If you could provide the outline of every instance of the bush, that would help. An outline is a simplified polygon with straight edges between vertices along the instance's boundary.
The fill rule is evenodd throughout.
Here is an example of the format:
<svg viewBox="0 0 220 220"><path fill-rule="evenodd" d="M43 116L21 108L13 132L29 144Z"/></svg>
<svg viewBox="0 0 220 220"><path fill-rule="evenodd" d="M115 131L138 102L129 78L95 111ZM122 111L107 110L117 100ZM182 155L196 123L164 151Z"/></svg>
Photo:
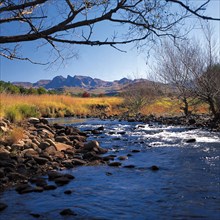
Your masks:
<svg viewBox="0 0 220 220"><path fill-rule="evenodd" d="M12 106L8 108L7 107L5 114L6 119L7 119L12 122L14 122L22 120L22 116L20 112L17 110L16 106Z"/></svg>
<svg viewBox="0 0 220 220"><path fill-rule="evenodd" d="M23 105L12 106L6 109L5 117L9 120L9 121L14 122L20 121L26 118L33 117L39 117L40 114L35 106L31 106L26 104L21 104Z"/></svg>

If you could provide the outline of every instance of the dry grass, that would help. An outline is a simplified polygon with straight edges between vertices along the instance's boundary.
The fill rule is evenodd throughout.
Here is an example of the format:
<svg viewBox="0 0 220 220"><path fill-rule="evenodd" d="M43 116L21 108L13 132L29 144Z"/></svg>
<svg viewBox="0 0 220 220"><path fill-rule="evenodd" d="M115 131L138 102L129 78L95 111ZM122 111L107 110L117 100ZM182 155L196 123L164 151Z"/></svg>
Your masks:
<svg viewBox="0 0 220 220"><path fill-rule="evenodd" d="M62 95L28 95L30 96L21 95L1 94L0 111L0 117L8 118L12 121L19 121L26 117L35 116L61 117L68 115L86 115L92 113L90 107L96 105L100 105L107 106L108 110L107 114L119 114L118 106L123 102L123 99L116 97L107 97L87 98L83 98L73 97Z"/></svg>
<svg viewBox="0 0 220 220"><path fill-rule="evenodd" d="M103 111L108 115L121 114L128 109L122 107L123 102L124 102L123 98L117 97L107 97L83 98L60 95L22 95L0 94L0 118L6 118L12 121L20 121L25 118L33 116L36 117L42 116L49 117L63 117L69 115L92 115L94 116L102 113L102 110L92 108L97 105L106 107ZM181 103L178 99L174 99L164 97L159 99L153 103L143 108L142 113L147 115L152 114L158 116L162 115L165 116L179 115L183 113L180 109ZM192 108L193 113L207 113L208 109L206 105L200 105Z"/></svg>
<svg viewBox="0 0 220 220"><path fill-rule="evenodd" d="M183 103L179 100L175 98L162 97L150 105L145 107L142 111L142 113L147 115L152 114L158 116L170 116L183 115L183 111L181 110L182 104ZM205 104L200 104L202 103L195 105L193 102L192 106L189 107L189 111L190 111L195 114L208 113L208 106Z"/></svg>
<svg viewBox="0 0 220 220"><path fill-rule="evenodd" d="M24 129L21 127L13 127L13 128L1 136L0 139L2 139L6 141L9 145L15 144L19 142L19 140L22 140L24 136Z"/></svg>

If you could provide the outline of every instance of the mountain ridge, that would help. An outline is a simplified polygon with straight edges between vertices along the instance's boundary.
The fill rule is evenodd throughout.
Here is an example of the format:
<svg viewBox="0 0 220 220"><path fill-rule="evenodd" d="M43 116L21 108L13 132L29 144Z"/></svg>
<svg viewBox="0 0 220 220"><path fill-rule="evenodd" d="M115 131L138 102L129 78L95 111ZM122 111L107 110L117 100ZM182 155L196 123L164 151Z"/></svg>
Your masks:
<svg viewBox="0 0 220 220"><path fill-rule="evenodd" d="M129 79L125 77L119 80L110 81L106 81L98 78L93 78L89 76L75 75L74 76L68 75L66 78L60 75L57 76L56 76L51 80L45 80L41 79L34 83L26 82L20 82L16 81L11 83L18 86L28 87L32 87L36 88L43 87L47 89L58 89L66 87L75 87L87 89L93 89L101 87L108 87L117 86L122 86L126 84L132 83L134 80Z"/></svg>

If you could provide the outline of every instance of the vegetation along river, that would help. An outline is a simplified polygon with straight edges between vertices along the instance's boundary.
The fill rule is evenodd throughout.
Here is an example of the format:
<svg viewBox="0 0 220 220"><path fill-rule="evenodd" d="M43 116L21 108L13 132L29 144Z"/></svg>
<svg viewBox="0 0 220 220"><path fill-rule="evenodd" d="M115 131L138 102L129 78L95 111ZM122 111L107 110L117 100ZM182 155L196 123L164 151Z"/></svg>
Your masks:
<svg viewBox="0 0 220 220"><path fill-rule="evenodd" d="M107 154L111 155L115 155L115 160L123 164L119 167L113 167L105 165L95 166L81 166L68 170L62 171L73 174L76 178L68 184L51 191L47 191L40 193L18 194L13 189L5 192L0 195L2 201L8 203L8 208L0 213L0 219L14 219L19 220L30 219L36 219L29 213L37 213L41 216L37 219L134 219L212 219L220 219L220 133L213 133L207 130L195 129L183 127L166 126L155 124L146 124L134 122L129 123L109 120L103 121L96 119L91 119L73 124L84 131L94 129L103 126L104 130L99 133L101 134L90 135L89 139L98 141L101 147L109 149ZM77 216L60 216L60 211L67 208L72 209ZM72 190L72 194L64 194L65 190Z"/></svg>

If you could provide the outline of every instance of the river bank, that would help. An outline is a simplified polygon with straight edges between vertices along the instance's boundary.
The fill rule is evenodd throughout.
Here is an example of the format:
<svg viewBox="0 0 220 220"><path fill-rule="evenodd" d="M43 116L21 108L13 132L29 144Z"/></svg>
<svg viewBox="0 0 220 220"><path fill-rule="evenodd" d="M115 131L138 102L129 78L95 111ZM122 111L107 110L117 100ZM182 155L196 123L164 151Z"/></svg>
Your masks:
<svg viewBox="0 0 220 220"><path fill-rule="evenodd" d="M31 118L20 123L12 124L6 120L2 120L0 124L2 132L3 132L0 143L0 189L1 191L9 187L15 186L19 187L18 191L21 193L29 192L39 190L41 191L51 189L45 182L41 183L40 177L47 174L48 176L48 171L53 170L61 170L79 165L95 165L103 163L106 163L107 159L105 160L98 155L106 153L106 150L101 148L97 141L86 142L87 134L74 127L67 126L56 124L50 125L46 119ZM65 176L64 180L55 181L58 185L68 181ZM28 181L35 183L40 183L33 187L29 185ZM33 179L33 177L39 177L39 179ZM24 186L17 186L22 183ZM62 177L59 174L58 177Z"/></svg>

